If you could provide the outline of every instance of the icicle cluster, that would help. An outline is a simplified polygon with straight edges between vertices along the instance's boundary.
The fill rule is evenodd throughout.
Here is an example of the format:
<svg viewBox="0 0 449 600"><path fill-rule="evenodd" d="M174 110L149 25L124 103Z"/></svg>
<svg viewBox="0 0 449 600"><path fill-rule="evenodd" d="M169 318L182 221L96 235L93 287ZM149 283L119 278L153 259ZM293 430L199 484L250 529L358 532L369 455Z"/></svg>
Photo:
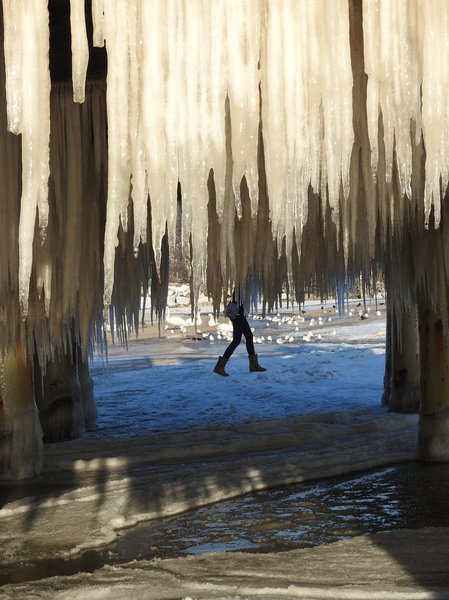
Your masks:
<svg viewBox="0 0 449 600"><path fill-rule="evenodd" d="M353 139L352 116L352 77L349 40L348 1L335 1L297 2L293 0L280 2L269 2L262 68L262 119L269 195L273 229L280 241L284 236L289 240L287 252L291 250L293 229L299 235L307 219L308 197L309 186L327 199L333 212L332 219L338 224L341 187L346 198L349 192L349 170Z"/></svg>
<svg viewBox="0 0 449 600"><path fill-rule="evenodd" d="M65 249L60 249L61 219L83 224L80 199L95 176L104 178L95 190L100 197L106 192L105 219L97 223L99 235L104 236L102 305L109 305L114 298L133 319L135 300L127 304L125 290L114 288L114 283L148 242L145 261L161 276L162 247L172 249L177 242L178 184L182 201L182 247L191 265L194 290L207 277L218 305L220 289L235 283L273 299L284 285L298 296L314 286L323 290L338 287L338 280L359 269L369 272L374 261L381 263L390 235L399 233L399 248L413 212L438 226L449 177L449 106L444 97L449 80L449 4L434 0L295 0L92 0L92 14L85 16L83 0L71 0L72 96L76 102L90 101L86 115L74 116L64 103L52 110L52 171L50 200L56 215L49 214L50 79L48 65L48 6L45 0L3 0L8 130L22 135L22 195L18 228L18 296L26 316L30 296L43 302L46 319L54 310L68 328L71 317L78 317L82 271L75 256L77 228L66 232ZM107 172L104 163L106 128L97 110L105 98L84 93L88 53L86 18L92 16L94 45L106 47L108 67L106 93L107 135ZM62 140L68 131L82 153L70 158ZM96 168L88 170L83 153L91 142ZM43 233L49 221L47 238L34 240L36 213ZM71 275L55 274L55 255ZM60 282L64 300L53 301ZM73 160L84 164L78 178ZM71 130L76 119L81 119L81 131ZM59 143L63 147L57 161L54 152ZM65 175L74 187L66 189Z"/></svg>
<svg viewBox="0 0 449 600"><path fill-rule="evenodd" d="M419 16L418 3L405 0L398 0L392 3L381 0L364 0L364 14L365 66L368 76L368 89L367 108L370 140L372 151L372 170L376 173L379 154L378 143L378 123L380 110L383 120L386 169L386 180L392 181L393 155L395 151L401 192L411 198L412 144L419 141L421 129L420 100L420 86L422 75L422 63L420 52L418 34ZM416 124L417 139L411 139L410 128L412 123Z"/></svg>
<svg viewBox="0 0 449 600"><path fill-rule="evenodd" d="M229 95L233 126L234 192L238 203L241 178L246 176L252 195L254 212L257 205L257 136L259 121L258 63L260 56L260 1L172 2L123 0L103 4L103 14L99 2L93 2L94 26L94 42L101 46L105 40L108 53L108 111L109 151L108 206L105 242L105 303L110 302L113 286L114 260L119 222L127 230L126 211L130 182L134 213L134 246L146 240L146 205L149 192L152 212L152 236L157 265L159 266L161 241L167 228L173 245L176 220L176 193L178 181L182 182L183 204L183 244L187 255L192 244L194 277L198 286L205 270L208 194L206 182L212 168L217 192L217 211L222 214L226 158L224 103Z"/></svg>
<svg viewBox="0 0 449 600"><path fill-rule="evenodd" d="M449 174L449 108L447 100L447 92L449 84L449 5L445 2L424 2L420 5L422 12L420 16L423 29L421 36L423 73L422 88L422 118L426 152L425 183L425 215L427 224L432 206L435 212L435 225L439 225L441 213L441 206L440 199L445 196L448 184Z"/></svg>
<svg viewBox="0 0 449 600"><path fill-rule="evenodd" d="M401 194L411 198L412 160L413 145L418 144L422 134L426 151L425 174L424 215L427 226L432 207L437 228L441 217L441 198L445 195L449 177L449 112L446 92L449 82L449 4L435 0L426 2L402 0L391 2L384 0L363 0L363 19L366 71L368 75L368 89L367 108L372 156L372 169L376 172L379 154L379 138L378 123L380 110L383 122L383 142L385 146L386 180L391 182L395 152Z"/></svg>
<svg viewBox="0 0 449 600"><path fill-rule="evenodd" d="M349 187L349 165L353 135L352 130L351 67L349 53L348 6L345 0L334 2L266 2L262 0L221 0L206 2L116 0L103 4L103 21L98 3L93 3L95 44L103 44L104 37L108 54L109 193L105 243L105 302L109 301L112 293L116 236L120 221L126 230L127 191L131 181L134 207L135 244L145 240L145 210L147 189L150 195L152 211L152 235L157 265L160 259L160 243L167 227L172 243L175 225L177 182L182 185L184 246L187 255L192 244L194 280L198 286L205 271L208 191L206 186L209 170L213 170L218 216L222 218L225 190L226 151L225 134L225 101L229 99L232 164L232 192L235 198L237 213L241 218L240 184L244 176L249 190L252 214L256 215L258 199L258 131L260 115L259 86L262 85L262 121L265 140L270 204L274 230L280 240L287 235L291 247L293 229L300 235L306 218L309 186L326 193L337 223L341 188L347 197Z"/></svg>

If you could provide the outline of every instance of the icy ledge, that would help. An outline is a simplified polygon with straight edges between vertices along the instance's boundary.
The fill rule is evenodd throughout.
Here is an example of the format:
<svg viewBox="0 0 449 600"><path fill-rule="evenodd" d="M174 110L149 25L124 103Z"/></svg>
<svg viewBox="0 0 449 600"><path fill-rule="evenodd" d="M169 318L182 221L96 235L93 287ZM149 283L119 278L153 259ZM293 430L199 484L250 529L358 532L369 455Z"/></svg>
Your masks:
<svg viewBox="0 0 449 600"><path fill-rule="evenodd" d="M328 545L277 554L220 553L171 559L133 562L115 567L105 567L92 574L81 573L70 577L60 577L14 586L6 586L0 590L0 598L11 600L26 598L30 600L91 600L101 598L116 600L131 598L135 600L166 600L175 598L186 600L256 600L260 598L267 600L441 600L449 598L447 557L449 550L449 530L440 528L395 532L353 538Z"/></svg>

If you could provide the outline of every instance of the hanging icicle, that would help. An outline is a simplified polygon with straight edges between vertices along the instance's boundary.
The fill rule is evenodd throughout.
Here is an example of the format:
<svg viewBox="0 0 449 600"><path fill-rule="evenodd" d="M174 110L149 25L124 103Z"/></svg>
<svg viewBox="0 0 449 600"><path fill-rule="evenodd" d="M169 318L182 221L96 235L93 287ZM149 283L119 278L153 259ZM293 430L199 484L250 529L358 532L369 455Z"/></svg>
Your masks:
<svg viewBox="0 0 449 600"><path fill-rule="evenodd" d="M71 38L72 64L73 97L75 102L84 102L85 96L85 83L89 54L85 19L84 4L84 0L70 0L70 16Z"/></svg>
<svg viewBox="0 0 449 600"><path fill-rule="evenodd" d="M368 77L368 89L367 106L370 142L372 151L372 160L371 164L374 176L376 176L379 155L378 144L378 122L380 113L383 119L386 171L386 180L391 183L393 170L393 157L395 152L401 193L411 198L412 145L419 142L421 130L420 97L422 73L422 59L420 55L419 38L420 15L418 1L398 0L392 3L381 0L364 0L363 9L363 18L365 49L365 66ZM412 137L412 123L415 127L416 136Z"/></svg>
<svg viewBox="0 0 449 600"><path fill-rule="evenodd" d="M120 224L127 230L127 212L130 189L130 176L129 111L130 102L129 75L130 66L129 55L129 41L128 30L132 16L128 0L119 0L115 2L107 3L104 8L104 30L108 53L107 98L108 130L108 193L105 235L104 266L105 273L104 296L105 308L109 305L113 290L114 274L115 250L118 244L118 231Z"/></svg>
<svg viewBox="0 0 449 600"><path fill-rule="evenodd" d="M238 214L241 215L240 184L242 177L246 177L251 199L252 213L256 212L258 195L257 186L257 143L259 120L259 72L261 29L261 5L260 0L249 0L245 2L238 0L226 0L225 5L226 74L227 84L227 92L230 102L230 110L232 133L231 140L233 164L233 189L236 197Z"/></svg>
<svg viewBox="0 0 449 600"><path fill-rule="evenodd" d="M41 234L44 235L48 220L49 139L50 131L50 111L49 107L50 81L48 60L49 46L48 7L46 0L13 0L3 3L3 11L5 26L4 37L6 68L6 82L8 109L8 126L11 131L22 134L22 192L19 231L19 295L24 315L27 315L29 287L33 261L33 245L36 210L38 211Z"/></svg>
<svg viewBox="0 0 449 600"><path fill-rule="evenodd" d="M422 109L423 131L426 152L424 206L426 227L429 225L430 212L433 206L435 227L439 226L441 215L441 199L446 195L449 173L449 109L447 99L447 91L449 84L449 8L447 2L435 2L421 3L422 17L420 22L423 29L421 35L422 39L423 65L422 88Z"/></svg>
<svg viewBox="0 0 449 600"><path fill-rule="evenodd" d="M449 80L449 6L436 0L363 0L359 15L360 62L351 58L350 11L355 6L345 0L170 0L92 0L93 45L107 48L107 197L104 228L104 305L108 307L113 297L119 236L129 245L130 232L135 256L150 239L156 270L160 267L163 243L171 249L175 246L178 209L182 210L182 243L184 255L190 262L194 290L198 290L207 269L209 222L218 238L212 253L225 283L238 280L255 288L274 268L277 280L305 289L313 278L312 270L330 269L335 277L352 268L370 269L372 259L381 259L392 231L399 236L415 210L423 210L423 223L438 227L449 178L449 110L443 96ZM45 299L45 313L53 310L54 278L50 245L40 247L34 239L36 213L43 235L49 218L48 205L50 110L48 6L44 0L3 0L7 112L8 129L22 137L22 194L18 232L18 297L26 316L30 292ZM83 0L70 0L73 95L76 102L84 102L88 48ZM82 181L70 176L77 190L67 192L67 218L78 220L76 198ZM66 282L63 313L75 311L76 289ZM269 238L267 251L260 247L255 230ZM309 218L313 218L304 243L302 237ZM95 146L96 157L101 161L103 150ZM91 122L95 140L102 137ZM361 97L353 88L366 86ZM354 110L353 98L364 98ZM217 219L209 214L213 202ZM72 264L71 250L64 260ZM68 235L67 248L75 246ZM306 271L309 282L300 281ZM51 231L49 243L57 239ZM369 169L373 180L366 182Z"/></svg>

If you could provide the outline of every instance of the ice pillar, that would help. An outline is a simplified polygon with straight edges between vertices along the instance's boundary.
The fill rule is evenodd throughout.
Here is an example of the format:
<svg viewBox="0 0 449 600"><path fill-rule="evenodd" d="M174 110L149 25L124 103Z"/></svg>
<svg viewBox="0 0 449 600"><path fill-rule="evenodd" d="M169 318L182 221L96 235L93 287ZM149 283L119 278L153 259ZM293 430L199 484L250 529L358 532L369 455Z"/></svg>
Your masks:
<svg viewBox="0 0 449 600"><path fill-rule="evenodd" d="M419 448L422 458L429 460L449 461L449 354L449 324L448 289L445 269L449 255L448 234L449 224L444 209L439 230L431 229L423 233L418 240L421 260L416 260L416 270L419 275L419 284L417 288L419 335L421 394L421 404L419 426Z"/></svg>
<svg viewBox="0 0 449 600"><path fill-rule="evenodd" d="M42 376L38 363L35 366L36 401L39 411L39 416L44 435L44 442L56 442L77 437L87 429L91 429L94 425L96 416L95 402L93 396L93 385L87 362L83 357L79 346L75 346L73 350L60 357L53 360L47 365L46 373Z"/></svg>
<svg viewBox="0 0 449 600"><path fill-rule="evenodd" d="M42 433L34 400L32 380L32 370L29 357L24 355L21 349L21 345L18 340L15 347L8 349L0 360L0 479L21 479L37 475L41 471L43 460L43 450Z"/></svg>
<svg viewBox="0 0 449 600"><path fill-rule="evenodd" d="M417 309L415 307L403 312L400 320L392 319L391 344L391 370L390 393L388 402L389 410L393 412L400 412L411 413L418 412L420 404L420 385L419 352L417 318Z"/></svg>
<svg viewBox="0 0 449 600"><path fill-rule="evenodd" d="M419 427L419 450L422 457L427 460L438 460L445 461L449 460L449 388L447 384L449 380L449 364L448 341L447 312L444 316L439 310L432 307L432 302L421 299L419 311L420 321L419 325L421 362L421 405Z"/></svg>

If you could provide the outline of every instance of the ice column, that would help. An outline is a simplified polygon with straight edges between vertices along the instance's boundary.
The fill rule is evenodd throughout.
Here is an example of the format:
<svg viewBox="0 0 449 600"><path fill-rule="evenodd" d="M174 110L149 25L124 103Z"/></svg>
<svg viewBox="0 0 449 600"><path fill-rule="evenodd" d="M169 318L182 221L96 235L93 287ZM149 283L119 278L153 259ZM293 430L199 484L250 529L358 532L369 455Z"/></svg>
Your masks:
<svg viewBox="0 0 449 600"><path fill-rule="evenodd" d="M24 315L27 314L29 285L33 259L33 242L36 213L38 208L40 230L44 233L48 220L49 135L50 131L50 110L49 106L50 80L48 61L49 44L48 7L46 0L12 0L3 2L5 33L6 82L8 107L8 126L13 133L22 133L22 192L19 231L19 295Z"/></svg>

